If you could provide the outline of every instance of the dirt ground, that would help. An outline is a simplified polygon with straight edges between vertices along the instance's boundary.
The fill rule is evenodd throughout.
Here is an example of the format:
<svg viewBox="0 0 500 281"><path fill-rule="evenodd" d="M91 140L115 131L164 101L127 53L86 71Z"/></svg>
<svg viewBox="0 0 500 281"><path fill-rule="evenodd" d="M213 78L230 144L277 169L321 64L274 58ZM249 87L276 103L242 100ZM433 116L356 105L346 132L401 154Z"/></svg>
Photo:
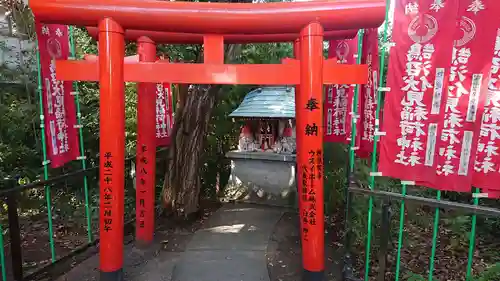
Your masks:
<svg viewBox="0 0 500 281"><path fill-rule="evenodd" d="M19 222L21 234L21 248L23 259L23 273L24 277L28 276L39 269L51 263L51 257L47 219L46 215L38 215L27 218L22 216ZM53 219L54 237L54 247L56 255L58 259L67 255L74 249L82 246L88 242L86 230L83 226L75 224L59 219ZM12 273L11 249L9 228L5 227L4 239L7 275L8 279L13 278Z"/></svg>
<svg viewBox="0 0 500 281"><path fill-rule="evenodd" d="M302 261L298 213L286 213L278 223L271 238L267 251L268 268L271 281L302 281ZM401 271L400 280L427 280L432 237L432 228L418 227L415 222L406 224L404 237L406 242L402 249L401 262ZM468 243L468 236L461 238L454 236L449 227L442 225L439 229L439 235L436 253L434 275L434 279L439 281L464 280L467 263ZM333 218L326 223L325 246L325 273L327 281L340 281L342 273L343 242L341 238L343 227L340 219ZM477 236L476 249L474 253L473 274L476 276L499 260L497 256L490 253L498 247L498 243L491 236L481 233ZM393 225L390 241L386 272L385 276L386 280L394 280L395 276L397 237L396 229ZM365 246L364 241L353 246L353 273L355 278L363 277L365 266ZM375 227L372 245L369 280L376 280L378 272L377 242L381 235L380 229ZM398 220L393 218L393 223L398 224ZM500 279L490 279L496 281Z"/></svg>
<svg viewBox="0 0 500 281"><path fill-rule="evenodd" d="M276 226L267 249L268 268L271 281L302 281L302 262L298 214L290 212L283 215L283 216ZM335 236L333 231L327 230L325 236L325 269L326 281L341 281L341 254L338 241L339 238Z"/></svg>
<svg viewBox="0 0 500 281"><path fill-rule="evenodd" d="M124 237L125 247L124 252L129 256L125 262L132 264L126 268L132 268L131 272L128 272L130 280L134 280L135 275L139 279L141 272L134 272L134 268L140 269L142 264L149 259L153 259L162 252L170 252L166 255L162 254L162 259L176 258L180 252L184 251L185 246L195 232L211 214L219 208L221 204L214 202L203 202L201 206L203 211L184 222L165 217L157 218L156 223L158 227L155 231L155 239L157 247L147 249L139 252L134 250L133 222L129 228L129 235ZM63 260L28 278L28 280L98 280L98 255L99 243L73 257ZM24 276L28 275L32 271L44 266L50 264L50 249L48 243L48 238L44 223L32 224L21 224L23 237ZM56 237L64 237L64 239L56 239L56 249L58 256L68 254L78 246L87 243L85 229L65 228L60 227L57 221L54 225ZM10 271L9 244L7 243L6 255L9 275Z"/></svg>
<svg viewBox="0 0 500 281"><path fill-rule="evenodd" d="M157 219L156 241L159 246L152 250L131 254L126 268L132 268L129 280L142 280L139 270L145 261L161 257L161 262L173 263L197 229L220 205L216 203L205 202L202 206L204 210L196 217L188 221L174 221L166 217ZM289 212L284 214L280 221L276 224L267 249L268 270L271 281L302 281L302 262L298 213ZM442 225L439 230L439 241L436 254L435 280L463 280L467 259L468 239L458 239L452 235L449 228ZM410 280L410 271L425 275L428 264L432 234L432 228L418 226L413 222L406 225L404 234L406 243L402 250L402 271L401 280ZM98 261L94 255L98 250L98 244L78 255L57 264L43 274L28 280L96 280ZM45 223L21 222L23 238L23 253L25 273L50 262L50 253ZM340 219L331 218L326 224L325 249L325 273L327 281L340 281L342 265L342 242L340 237L343 227ZM55 219L54 225L56 240L56 250L59 255L68 253L86 242L85 228L72 226L62 220ZM495 256L488 253L498 245L492 237L479 234L477 240L473 271L475 275L499 259ZM354 246L353 251L359 255L354 261L355 277L360 277L364 271L364 242ZM396 233L391 233L391 242L388 259L387 281L394 279ZM372 255L370 280L374 280L377 273L376 248L372 248ZM133 235L125 237L125 252L133 248ZM6 240L6 260L9 268L9 244ZM374 244L380 235L379 229L374 229ZM399 221L393 218L394 225ZM76 269L72 270L76 265L81 265ZM454 240L459 245L452 245ZM133 271L135 266L138 272ZM62 276L64 272L70 272Z"/></svg>
<svg viewBox="0 0 500 281"><path fill-rule="evenodd" d="M456 281L465 280L469 248L469 233L460 236L453 229L451 221L457 217L455 213L442 211L440 215L441 219L438 232L434 264L433 279L437 281ZM428 280L430 257L432 250L433 227L431 227L433 211L417 209L421 213L420 215L426 223L422 224L415 221L407 219L403 235L403 245L401 251L401 267L400 280ZM499 262L497 251L499 244L497 238L477 227L475 247L472 268L472 274L476 278L488 268ZM392 225L387 260L386 280L395 280L397 258L397 239L399 218L392 218ZM376 259L376 240L380 238L380 229L375 229L372 246L370 268L370 280L374 280L378 272L378 263ZM362 244L355 245L353 251L360 255L355 261L354 268L356 272L364 272L365 245L363 240ZM497 277L485 280L498 281Z"/></svg>

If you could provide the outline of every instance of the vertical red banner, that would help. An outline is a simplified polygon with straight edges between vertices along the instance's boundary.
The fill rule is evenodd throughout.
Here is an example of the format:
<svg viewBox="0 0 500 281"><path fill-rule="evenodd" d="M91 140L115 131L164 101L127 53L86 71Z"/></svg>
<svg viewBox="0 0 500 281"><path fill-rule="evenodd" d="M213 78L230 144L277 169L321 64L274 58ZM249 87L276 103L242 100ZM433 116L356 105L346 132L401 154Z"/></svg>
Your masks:
<svg viewBox="0 0 500 281"><path fill-rule="evenodd" d="M169 146L171 142L171 134L174 120L173 115L172 86L168 83L160 83L156 85L156 130L157 146Z"/></svg>
<svg viewBox="0 0 500 281"><path fill-rule="evenodd" d="M69 44L68 29L66 25L44 24L36 22L36 32L38 41L41 84L41 91L44 113L44 119L40 121L44 123L48 159L52 168L60 167L69 162L76 159L79 155L79 146L77 137L76 120L76 113L74 99L71 93L73 89L72 81L60 81L56 79L56 71L55 60L62 59L67 59L69 55Z"/></svg>
<svg viewBox="0 0 500 281"><path fill-rule="evenodd" d="M390 51L387 82L390 92L385 96L383 122L382 127L387 134L381 138L379 165L379 170L383 175L409 181L433 182L436 177L436 158L437 150L436 145L439 134L438 123L444 115L444 102L443 97L446 93L447 85L445 78L451 62L453 38L458 10L458 1L437 2L433 0L412 1L406 0L397 0L395 4L393 38L395 45Z"/></svg>
<svg viewBox="0 0 500 281"><path fill-rule="evenodd" d="M378 29L367 29L364 34L362 52L361 63L368 65L368 83L364 85L360 85L359 100L360 106L359 117L360 115L359 123L360 131L358 132L359 148L356 152L357 157L367 158L373 150L373 146L375 127L375 116L377 104L377 98L379 78L379 66L378 43Z"/></svg>
<svg viewBox="0 0 500 281"><path fill-rule="evenodd" d="M325 125L324 140L327 142L332 142L349 143L351 132L351 121L353 100L354 88L350 85L342 84L344 85L328 85L326 88L326 96L324 108L324 120ZM329 52L329 58L336 58L338 63L345 64L356 64L355 55L357 51L357 38L348 40L330 41Z"/></svg>
<svg viewBox="0 0 500 281"><path fill-rule="evenodd" d="M436 181L428 185L437 189L467 192L471 191L475 160L481 129L481 119L483 115L485 102L488 94L489 74L491 68L492 58L499 21L497 16L500 12L500 1L494 0L460 0L458 15L454 31L455 39L452 54L448 91L444 100L445 108L438 125L441 129L438 140Z"/></svg>
<svg viewBox="0 0 500 281"><path fill-rule="evenodd" d="M499 198L500 192L500 153L499 149L500 145L500 25L497 32L496 42L493 55L491 71L491 75L489 79L488 94L483 113L480 133L478 143L475 162L475 172L473 175L473 186L482 188L484 192L491 194L491 197Z"/></svg>

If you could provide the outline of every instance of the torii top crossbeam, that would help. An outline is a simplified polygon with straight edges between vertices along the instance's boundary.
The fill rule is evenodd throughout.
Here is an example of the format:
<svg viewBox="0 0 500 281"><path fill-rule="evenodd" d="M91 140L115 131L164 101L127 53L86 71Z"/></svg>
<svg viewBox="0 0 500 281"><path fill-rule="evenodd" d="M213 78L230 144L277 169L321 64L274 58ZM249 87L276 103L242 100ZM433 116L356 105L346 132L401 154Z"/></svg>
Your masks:
<svg viewBox="0 0 500 281"><path fill-rule="evenodd" d="M131 41L136 41L141 37L147 37L156 43L165 44L204 44L204 35L202 34L166 32L139 30L129 30L131 29L125 31L125 39ZM234 34L224 35L224 43L231 44L260 43L283 42L291 42L298 39L299 34L289 34ZM357 30L335 30L333 31L325 31L324 36L324 40L337 40L350 39L355 37L357 33ZM86 27L87 30L90 36L97 40L99 31L97 27Z"/></svg>
<svg viewBox="0 0 500 281"><path fill-rule="evenodd" d="M322 27L313 34L324 38L324 31L347 30L378 27L384 21L385 9L384 0L351 0L246 4L156 1L146 0L30 0L30 6L37 20L44 23L55 23L82 26L98 26L105 19L112 19L101 26L110 32L122 33L128 30L139 30L203 35L205 50L205 64L158 64L145 62L125 65L125 81L186 83L203 84L229 84L298 85L299 79L298 62L279 65L226 65L223 61L223 52L224 36L233 35L253 35L255 39L262 35L279 34L298 34L307 26L313 22ZM366 82L366 67L345 66L339 67L333 62L326 62L324 69L324 84L344 83L349 84L359 84ZM97 80L97 65L86 62L70 61L57 61L57 78L63 80ZM249 37L245 42L249 43L253 40Z"/></svg>
<svg viewBox="0 0 500 281"><path fill-rule="evenodd" d="M349 0L327 1L246 4L213 3L130 0L30 0L30 6L37 20L46 23L56 23L81 26L96 26L103 18L110 17L124 29L148 30L205 34L265 34L298 33L303 27L312 22L319 22L325 30L342 30L378 27L383 22L385 13L385 2L381 0Z"/></svg>

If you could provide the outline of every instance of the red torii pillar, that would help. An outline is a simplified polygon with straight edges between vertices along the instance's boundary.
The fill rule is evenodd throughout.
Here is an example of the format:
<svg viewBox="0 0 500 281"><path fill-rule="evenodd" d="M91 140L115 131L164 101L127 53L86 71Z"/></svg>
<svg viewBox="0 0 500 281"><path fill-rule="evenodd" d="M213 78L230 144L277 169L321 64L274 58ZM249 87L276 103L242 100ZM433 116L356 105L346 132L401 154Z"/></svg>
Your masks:
<svg viewBox="0 0 500 281"><path fill-rule="evenodd" d="M100 187L100 257L101 280L123 280L123 241L124 219L124 189L125 117L124 80L124 39L122 27L111 19L103 19L99 25L99 42L98 47L101 58L99 62L100 102L100 167L99 171Z"/></svg>
<svg viewBox="0 0 500 281"><path fill-rule="evenodd" d="M153 241L155 213L155 184L156 160L156 84L152 83L138 83L137 88L138 103L137 106L137 121L136 168L136 241L142 245L148 245ZM139 61L144 62L156 62L156 47L155 42L148 38L143 36L138 39L138 49Z"/></svg>
<svg viewBox="0 0 500 281"><path fill-rule="evenodd" d="M365 84L367 79L367 67L355 65L338 65L333 61L323 61L322 50L323 30L369 28L378 26L384 21L385 0L362 0L351 2L316 1L306 2L251 4L206 3L122 0L30 0L30 6L35 16L41 22L83 26L99 24L99 44L100 58L98 66L95 62L61 61L56 62L58 80L72 80L101 81L101 133L100 176L101 190L100 213L101 239L100 243L101 265L101 280L123 280L123 220L124 154L124 100L123 81L158 83L167 81L171 83L217 84L299 85L296 109L299 136L297 162L301 176L299 183L303 260L306 281L322 281L324 266L322 128L322 84ZM124 29L167 31L177 31L189 33L204 33L207 46L204 64L189 64L138 62L124 63ZM300 61L288 59L282 64L250 65L223 65L223 34L274 34L296 32L300 30ZM186 22L186 15L193 15L190 20Z"/></svg>
<svg viewBox="0 0 500 281"><path fill-rule="evenodd" d="M323 62L323 27L318 23L311 23L300 32L300 86L296 105L297 135L301 135L297 144L297 165L300 176L298 182L300 198L300 206L302 249L304 272L304 280L323 280L324 264L324 215L323 182Z"/></svg>
<svg viewBox="0 0 500 281"><path fill-rule="evenodd" d="M136 157L136 241L139 246L148 246L153 240L154 235L155 207L156 159L156 118L155 114L156 106L156 84L152 83L144 83L138 82L137 87L137 132ZM125 57L123 62L154 62L156 59L156 43L144 35L136 39L138 46L138 55ZM85 55L83 60L91 62L98 62L99 57L94 55ZM94 37L98 37L97 29Z"/></svg>

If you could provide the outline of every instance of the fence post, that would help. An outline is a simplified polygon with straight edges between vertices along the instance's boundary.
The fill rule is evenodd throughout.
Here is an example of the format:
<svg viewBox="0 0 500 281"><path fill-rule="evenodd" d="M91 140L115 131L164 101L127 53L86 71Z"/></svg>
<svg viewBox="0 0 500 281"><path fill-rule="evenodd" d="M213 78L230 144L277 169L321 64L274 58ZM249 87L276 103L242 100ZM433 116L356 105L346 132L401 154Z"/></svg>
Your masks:
<svg viewBox="0 0 500 281"><path fill-rule="evenodd" d="M344 220L345 236L345 244L344 246L345 250L343 262L344 262L342 274L344 280L355 280L352 271L352 261L350 252L351 246L351 230L350 219L352 215L352 195L349 190L350 185L355 182L355 152L357 129L356 123L358 111L358 100L360 85L356 85L353 98L351 121L351 135L347 153L348 159L346 166L345 199L345 216ZM361 64L363 46L364 32L363 28L357 33L357 53L356 64Z"/></svg>
<svg viewBox="0 0 500 281"><path fill-rule="evenodd" d="M345 229L344 246L345 250L343 259L342 278L343 281L356 281L361 280L354 277L353 272L351 252L352 240L352 226L350 225L350 221L352 214L352 207L353 195L350 191L349 188L351 184L354 184L354 176L349 167L348 166L346 169L346 176L345 199L346 203L345 208L346 209L344 221L344 231ZM349 162L346 163L349 166Z"/></svg>
<svg viewBox="0 0 500 281"><path fill-rule="evenodd" d="M8 217L10 240L10 247L11 253L12 267L14 280L19 281L23 281L23 262L22 258L21 237L19 222L19 218L17 210L18 207L17 196L13 191L7 194Z"/></svg>
<svg viewBox="0 0 500 281"><path fill-rule="evenodd" d="M379 270L377 278L377 281L385 281L385 276L387 265L387 259L388 251L390 240L390 222L392 215L391 206L391 202L385 199L382 208L382 219L380 231L381 240L380 243L381 243L378 257L379 263Z"/></svg>

